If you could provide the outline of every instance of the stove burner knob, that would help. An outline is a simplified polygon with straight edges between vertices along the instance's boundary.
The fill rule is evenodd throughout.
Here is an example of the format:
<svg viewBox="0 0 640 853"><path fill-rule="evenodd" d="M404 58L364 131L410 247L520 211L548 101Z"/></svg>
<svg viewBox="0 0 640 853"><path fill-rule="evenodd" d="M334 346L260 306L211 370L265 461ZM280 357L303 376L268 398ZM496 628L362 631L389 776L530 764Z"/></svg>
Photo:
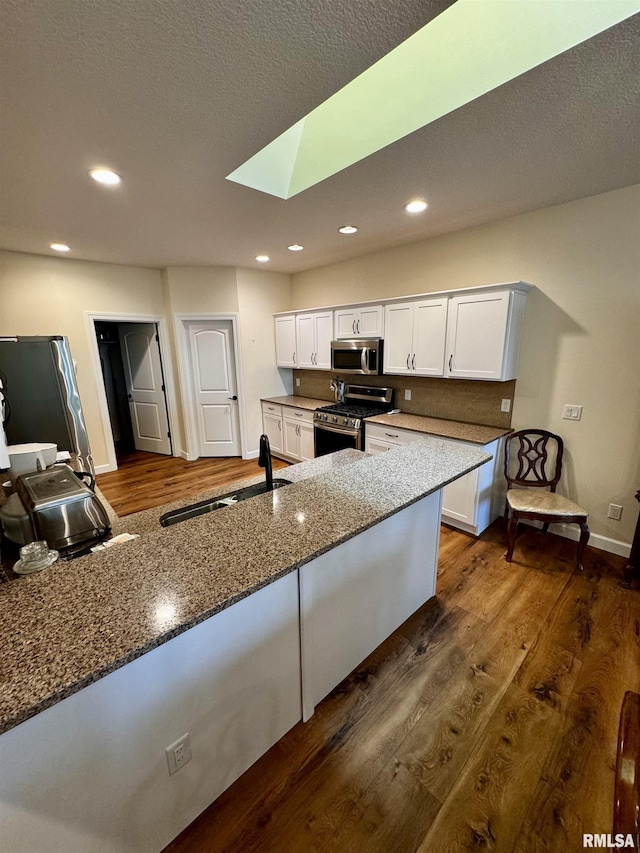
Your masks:
<svg viewBox="0 0 640 853"><path fill-rule="evenodd" d="M343 420L343 424L346 425L348 425L349 421L348 418L344 418Z"/></svg>
<svg viewBox="0 0 640 853"><path fill-rule="evenodd" d="M356 427L357 421L354 419L351 424L353 426L351 427Z"/></svg>
<svg viewBox="0 0 640 853"><path fill-rule="evenodd" d="M334 423L338 423L338 418L334 416L333 418L332 416L332 422Z"/></svg>
<svg viewBox="0 0 640 853"><path fill-rule="evenodd" d="M328 419L328 415L326 414L325 414L321 416L324 421L326 421Z"/></svg>

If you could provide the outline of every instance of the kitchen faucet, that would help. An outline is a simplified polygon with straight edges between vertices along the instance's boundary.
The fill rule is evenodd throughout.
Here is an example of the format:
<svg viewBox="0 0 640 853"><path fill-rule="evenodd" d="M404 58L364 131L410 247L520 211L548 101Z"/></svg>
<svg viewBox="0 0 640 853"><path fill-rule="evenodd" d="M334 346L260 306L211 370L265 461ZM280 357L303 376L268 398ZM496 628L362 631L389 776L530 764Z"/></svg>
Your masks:
<svg viewBox="0 0 640 853"><path fill-rule="evenodd" d="M267 491L273 491L273 486L272 463L269 440L266 434L262 434L260 437L259 446L259 454L258 465L265 468L266 484Z"/></svg>

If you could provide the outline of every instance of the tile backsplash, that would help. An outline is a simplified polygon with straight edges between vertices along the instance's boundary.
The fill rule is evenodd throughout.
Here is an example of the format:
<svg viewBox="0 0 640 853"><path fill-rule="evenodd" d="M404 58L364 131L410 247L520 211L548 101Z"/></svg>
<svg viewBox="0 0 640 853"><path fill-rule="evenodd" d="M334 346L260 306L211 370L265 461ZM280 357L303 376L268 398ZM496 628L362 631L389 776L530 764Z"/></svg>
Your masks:
<svg viewBox="0 0 640 853"><path fill-rule="evenodd" d="M294 394L333 401L333 393L328 384L337 375L348 383L376 386L394 387L395 391L395 407L406 413L499 427L510 427L512 415L511 410L507 413L501 411L502 399L510 399L512 409L516 380L501 382L402 376L347 376L328 371L294 370ZM411 400L405 400L405 390L411 391ZM300 379L300 386L296 387L295 379Z"/></svg>

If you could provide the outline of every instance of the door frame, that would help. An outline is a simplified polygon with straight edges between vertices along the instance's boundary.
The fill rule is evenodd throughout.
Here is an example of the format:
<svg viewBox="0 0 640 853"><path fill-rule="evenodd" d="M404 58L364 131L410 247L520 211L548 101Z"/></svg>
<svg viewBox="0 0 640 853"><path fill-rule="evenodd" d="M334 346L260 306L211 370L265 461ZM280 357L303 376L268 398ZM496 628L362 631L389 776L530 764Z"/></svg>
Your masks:
<svg viewBox="0 0 640 853"><path fill-rule="evenodd" d="M103 377L101 367L95 321L104 321L118 323L157 323L161 361L162 365L172 451L174 457L182 455L177 447L178 427L177 402L171 357L171 350L166 319L163 315L141 314L128 314L117 312L101 312L85 311L84 315L92 360L100 413L107 452L108 461L106 465L95 466L97 474L118 470L117 460Z"/></svg>
<svg viewBox="0 0 640 853"><path fill-rule="evenodd" d="M195 452L199 445L194 385L187 324L202 322L202 323L231 322L238 402L240 452L243 459L251 458L246 454L246 417L244 396L243 372L239 333L239 315L235 313L177 313L173 314L182 407L185 430L186 458L190 462L200 457Z"/></svg>

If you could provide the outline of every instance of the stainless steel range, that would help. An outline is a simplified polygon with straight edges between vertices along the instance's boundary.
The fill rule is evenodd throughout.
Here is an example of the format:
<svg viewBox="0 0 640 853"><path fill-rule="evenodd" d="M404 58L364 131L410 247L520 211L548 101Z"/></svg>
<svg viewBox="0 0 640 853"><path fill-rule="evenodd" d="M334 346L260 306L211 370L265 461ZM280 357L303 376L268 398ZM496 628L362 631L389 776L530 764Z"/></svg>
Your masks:
<svg viewBox="0 0 640 853"><path fill-rule="evenodd" d="M314 414L314 440L316 457L347 448L364 450L364 419L390 411L393 407L393 389L349 384L344 387L344 403L337 403L317 409Z"/></svg>

